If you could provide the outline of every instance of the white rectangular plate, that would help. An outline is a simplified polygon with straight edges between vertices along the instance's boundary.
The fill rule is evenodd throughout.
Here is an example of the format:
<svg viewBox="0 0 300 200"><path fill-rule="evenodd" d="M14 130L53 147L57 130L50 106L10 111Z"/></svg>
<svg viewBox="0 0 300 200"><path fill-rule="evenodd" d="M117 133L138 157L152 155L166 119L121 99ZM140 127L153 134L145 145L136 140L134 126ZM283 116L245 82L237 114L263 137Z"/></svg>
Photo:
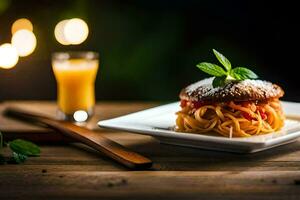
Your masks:
<svg viewBox="0 0 300 200"><path fill-rule="evenodd" d="M201 134L183 133L173 131L176 117L175 113L180 110L179 102L177 102L138 112L108 120L101 121L97 124L101 127L133 132L152 136L158 139L163 143L200 148L214 150L243 153L251 153L260 151L292 142L296 140L300 135L300 121L289 119L285 120L285 126L280 131L262 135L243 138L227 138L222 136ZM284 110L286 115L300 118L300 103L288 102L282 102Z"/></svg>

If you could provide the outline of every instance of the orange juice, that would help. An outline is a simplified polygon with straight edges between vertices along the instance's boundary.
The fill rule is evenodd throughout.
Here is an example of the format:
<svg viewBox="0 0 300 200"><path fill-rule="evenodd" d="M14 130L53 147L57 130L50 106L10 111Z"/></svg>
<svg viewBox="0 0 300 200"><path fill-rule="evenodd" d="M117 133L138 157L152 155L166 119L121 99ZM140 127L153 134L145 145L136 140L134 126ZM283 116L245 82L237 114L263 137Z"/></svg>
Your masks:
<svg viewBox="0 0 300 200"><path fill-rule="evenodd" d="M79 110L89 111L94 107L95 101L94 84L98 68L98 60L90 60L83 58L73 58L75 59L59 60L53 60L52 63L54 73L57 81L58 97L58 104L59 108L64 114L71 115L75 112Z"/></svg>

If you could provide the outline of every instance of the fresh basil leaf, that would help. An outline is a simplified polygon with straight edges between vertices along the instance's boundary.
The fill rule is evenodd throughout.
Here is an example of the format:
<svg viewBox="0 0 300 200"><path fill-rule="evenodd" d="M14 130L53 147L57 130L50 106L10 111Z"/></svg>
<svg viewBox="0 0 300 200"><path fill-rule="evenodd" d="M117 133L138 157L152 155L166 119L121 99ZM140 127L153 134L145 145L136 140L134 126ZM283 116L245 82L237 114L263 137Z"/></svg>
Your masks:
<svg viewBox="0 0 300 200"><path fill-rule="evenodd" d="M25 155L14 152L13 151L13 156L11 162L14 162L18 164L23 163L27 158L27 156Z"/></svg>
<svg viewBox="0 0 300 200"><path fill-rule="evenodd" d="M217 87L224 86L226 81L226 76L222 76L220 77L215 77L213 80L212 84L214 88Z"/></svg>
<svg viewBox="0 0 300 200"><path fill-rule="evenodd" d="M17 139L10 142L9 141L9 146L13 152L27 156L38 156L40 153L40 148L38 146L31 142L20 139Z"/></svg>
<svg viewBox="0 0 300 200"><path fill-rule="evenodd" d="M197 65L198 68L204 72L213 76L214 76L218 77L223 76L228 74L224 71L224 69L217 65L205 62L202 62Z"/></svg>
<svg viewBox="0 0 300 200"><path fill-rule="evenodd" d="M231 69L231 64L229 60L223 55L214 49L213 48L213 52L220 63L224 66L227 71L230 71Z"/></svg>
<svg viewBox="0 0 300 200"><path fill-rule="evenodd" d="M235 79L239 80L254 79L258 78L258 76L252 71L246 68L242 67L237 67L231 70L231 77L232 75Z"/></svg>

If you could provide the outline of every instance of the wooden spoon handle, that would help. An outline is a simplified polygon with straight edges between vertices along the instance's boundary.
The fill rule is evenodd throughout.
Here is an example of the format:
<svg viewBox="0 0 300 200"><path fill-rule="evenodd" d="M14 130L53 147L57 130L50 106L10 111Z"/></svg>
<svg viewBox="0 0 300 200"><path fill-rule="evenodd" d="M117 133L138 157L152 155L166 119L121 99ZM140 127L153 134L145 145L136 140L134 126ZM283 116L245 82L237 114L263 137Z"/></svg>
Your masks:
<svg viewBox="0 0 300 200"><path fill-rule="evenodd" d="M133 169L143 169L148 168L152 166L152 161L149 159L128 149L121 145L107 138L100 135L100 133L92 131L83 127L78 126L70 122L60 121L27 111L17 108L10 107L5 110L5 115L9 116L33 123L37 123L41 125L45 125L50 128L54 129L67 136L85 144L101 152L109 157L126 166Z"/></svg>

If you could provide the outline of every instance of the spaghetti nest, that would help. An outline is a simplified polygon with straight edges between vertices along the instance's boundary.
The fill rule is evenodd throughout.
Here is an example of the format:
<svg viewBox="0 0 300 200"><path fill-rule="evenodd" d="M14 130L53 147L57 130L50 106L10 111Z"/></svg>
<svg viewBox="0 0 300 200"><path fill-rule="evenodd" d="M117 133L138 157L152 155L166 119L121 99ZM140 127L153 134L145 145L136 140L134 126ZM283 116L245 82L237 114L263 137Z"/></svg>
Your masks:
<svg viewBox="0 0 300 200"><path fill-rule="evenodd" d="M219 103L208 105L197 105L196 107L194 102L186 102L181 111L177 112L176 126L176 130L181 132L204 133L214 131L226 137L245 137L273 132L279 130L284 124L284 116L281 105L278 99L276 99L262 103L250 102L236 103L232 101L227 103Z"/></svg>

